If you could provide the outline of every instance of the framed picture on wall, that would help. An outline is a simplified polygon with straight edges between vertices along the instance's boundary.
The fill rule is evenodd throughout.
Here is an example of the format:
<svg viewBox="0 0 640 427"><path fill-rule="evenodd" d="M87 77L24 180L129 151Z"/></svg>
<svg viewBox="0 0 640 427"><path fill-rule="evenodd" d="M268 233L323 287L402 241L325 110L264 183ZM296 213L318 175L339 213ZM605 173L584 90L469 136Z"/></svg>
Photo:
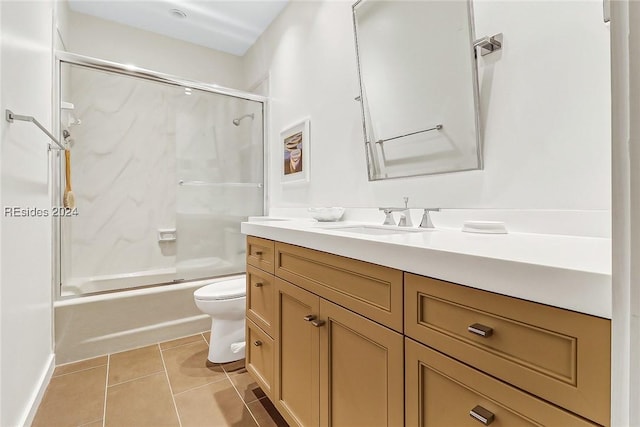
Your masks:
<svg viewBox="0 0 640 427"><path fill-rule="evenodd" d="M306 118L286 128L280 132L280 141L282 154L281 171L281 181L283 184L296 183L307 183L309 180L309 169L310 165L309 161L310 149L310 119Z"/></svg>

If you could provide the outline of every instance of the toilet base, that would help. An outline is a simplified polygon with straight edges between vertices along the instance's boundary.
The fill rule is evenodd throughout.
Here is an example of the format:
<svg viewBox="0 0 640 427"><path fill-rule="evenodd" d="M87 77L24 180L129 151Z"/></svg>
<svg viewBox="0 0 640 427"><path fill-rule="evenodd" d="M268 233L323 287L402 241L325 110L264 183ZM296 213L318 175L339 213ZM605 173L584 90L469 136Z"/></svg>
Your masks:
<svg viewBox="0 0 640 427"><path fill-rule="evenodd" d="M245 351L244 347L234 353L231 347L232 344L245 341L245 317L237 320L216 319L212 320L211 334L209 340L209 348L208 361L212 363L227 363L243 359L245 356Z"/></svg>

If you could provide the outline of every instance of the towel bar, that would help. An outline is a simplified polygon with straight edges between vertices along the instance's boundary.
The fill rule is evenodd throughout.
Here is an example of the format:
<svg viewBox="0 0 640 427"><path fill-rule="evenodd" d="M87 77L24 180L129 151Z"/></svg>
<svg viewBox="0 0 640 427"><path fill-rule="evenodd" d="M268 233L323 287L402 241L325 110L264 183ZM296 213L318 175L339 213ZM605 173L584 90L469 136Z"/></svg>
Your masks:
<svg viewBox="0 0 640 427"><path fill-rule="evenodd" d="M49 148L59 149L64 151L65 147L45 128L32 116L27 116L14 114L11 110L7 109L5 115L7 122L11 123L15 120L26 121L34 123L37 127L45 133L58 147L54 147L49 144Z"/></svg>

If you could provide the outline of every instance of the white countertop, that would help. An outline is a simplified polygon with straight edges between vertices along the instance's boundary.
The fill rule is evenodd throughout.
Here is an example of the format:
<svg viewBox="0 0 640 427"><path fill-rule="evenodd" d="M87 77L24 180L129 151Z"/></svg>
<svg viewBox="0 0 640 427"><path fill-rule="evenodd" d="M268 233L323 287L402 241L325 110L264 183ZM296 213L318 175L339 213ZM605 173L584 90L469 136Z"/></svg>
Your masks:
<svg viewBox="0 0 640 427"><path fill-rule="evenodd" d="M241 230L243 234L279 241L348 257L472 287L610 319L611 315L611 240L607 238L518 233L500 234L479 234L443 229L430 230L422 232L387 235L371 235L351 233L329 228L363 224L358 222L319 223L307 220L259 221L242 223Z"/></svg>

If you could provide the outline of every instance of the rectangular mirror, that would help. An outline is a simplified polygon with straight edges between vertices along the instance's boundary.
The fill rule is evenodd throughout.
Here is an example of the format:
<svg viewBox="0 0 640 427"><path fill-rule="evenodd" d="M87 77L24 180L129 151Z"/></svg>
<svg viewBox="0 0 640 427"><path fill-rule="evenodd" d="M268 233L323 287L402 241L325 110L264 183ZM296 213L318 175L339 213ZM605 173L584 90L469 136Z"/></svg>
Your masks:
<svg viewBox="0 0 640 427"><path fill-rule="evenodd" d="M361 0L353 5L353 14L360 84L360 97L369 179L374 180L478 169L482 168L476 59L474 49L473 13L470 1L391 1Z"/></svg>

